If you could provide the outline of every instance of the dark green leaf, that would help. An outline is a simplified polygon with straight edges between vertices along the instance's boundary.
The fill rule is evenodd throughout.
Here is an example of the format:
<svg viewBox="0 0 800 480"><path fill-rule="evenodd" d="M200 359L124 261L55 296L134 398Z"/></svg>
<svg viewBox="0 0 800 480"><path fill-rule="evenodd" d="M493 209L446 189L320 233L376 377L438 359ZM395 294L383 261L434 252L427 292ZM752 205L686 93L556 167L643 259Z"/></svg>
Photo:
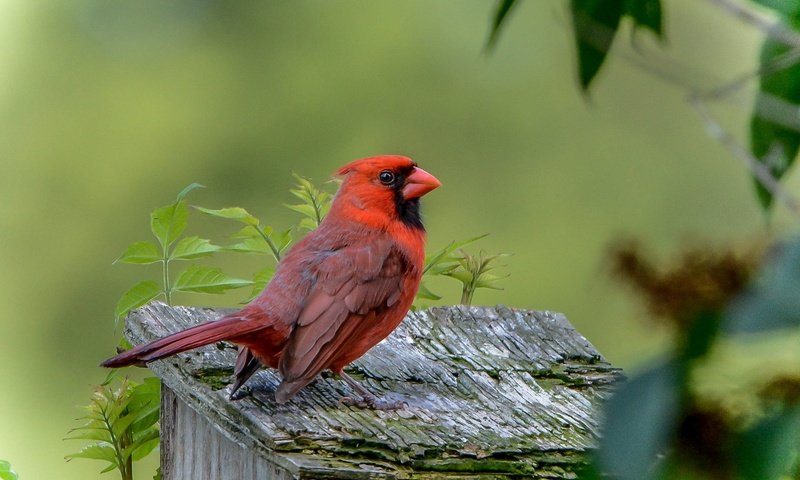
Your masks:
<svg viewBox="0 0 800 480"><path fill-rule="evenodd" d="M223 249L222 247L212 244L209 240L194 236L182 238L176 245L174 249L170 255L170 259L177 260L182 260L193 259L210 256Z"/></svg>
<svg viewBox="0 0 800 480"><path fill-rule="evenodd" d="M126 250L115 262L134 264L149 264L158 262L163 259L158 247L158 246L150 242L143 241L139 242L136 242L128 246Z"/></svg>
<svg viewBox="0 0 800 480"><path fill-rule="evenodd" d="M735 458L741 478L745 480L770 480L784 478L795 457L800 444L800 407L795 406L778 414L762 420L753 427L740 434L734 445Z"/></svg>
<svg viewBox="0 0 800 480"><path fill-rule="evenodd" d="M775 11L783 17L787 19L796 19L800 14L800 1L796 0L751 0L755 3L760 4Z"/></svg>
<svg viewBox="0 0 800 480"><path fill-rule="evenodd" d="M211 293L218 294L228 290L252 285L252 281L232 277L222 272L220 268L198 265L192 265L178 276L173 287L173 291Z"/></svg>
<svg viewBox="0 0 800 480"><path fill-rule="evenodd" d="M658 36L662 37L662 8L660 0L626 0L625 7L625 13L633 18L635 26L649 29Z"/></svg>
<svg viewBox="0 0 800 480"><path fill-rule="evenodd" d="M694 317L684 338L682 358L686 360L693 360L705 356L710 349L720 330L721 316L720 312L712 312L704 311Z"/></svg>
<svg viewBox="0 0 800 480"><path fill-rule="evenodd" d="M156 297L161 293L161 288L153 281L141 281L124 293L118 302L115 311L115 318L118 320L126 316L128 312L147 303Z"/></svg>
<svg viewBox="0 0 800 480"><path fill-rule="evenodd" d="M795 61L789 65L775 66L775 62L781 63L781 59L791 48L778 41L767 38L762 48L760 62L763 72L760 78L760 88L750 123L751 150L754 156L769 169L774 178L779 179L787 172L794 162L800 148L800 123L797 116L797 110L800 103L800 63ZM772 204L772 194L756 180L757 195L763 208L767 210Z"/></svg>
<svg viewBox="0 0 800 480"><path fill-rule="evenodd" d="M239 207L233 207L214 210L196 206L194 206L195 209L205 214L217 217L235 220L249 225L256 226L260 223L258 219L243 208Z"/></svg>
<svg viewBox="0 0 800 480"><path fill-rule="evenodd" d="M571 10L578 61L579 82L582 89L586 91L597 74L601 67L612 44L622 16L625 0L570 0Z"/></svg>
<svg viewBox="0 0 800 480"><path fill-rule="evenodd" d="M800 264L800 239L797 238L780 248L773 258L764 268L757 283L733 301L728 309L725 327L728 332L744 333L786 328L794 328L800 325Z"/></svg>
<svg viewBox="0 0 800 480"><path fill-rule="evenodd" d="M487 48L492 48L496 42L502 26L509 15L512 9L518 2L515 0L499 0L496 12L493 19L489 38L487 42Z"/></svg>
<svg viewBox="0 0 800 480"><path fill-rule="evenodd" d="M680 407L679 364L672 359L651 367L620 386L605 406L605 422L600 446L597 452L600 470L622 480L646 480L654 478L655 472L651 467L659 454L666 450L673 435Z"/></svg>

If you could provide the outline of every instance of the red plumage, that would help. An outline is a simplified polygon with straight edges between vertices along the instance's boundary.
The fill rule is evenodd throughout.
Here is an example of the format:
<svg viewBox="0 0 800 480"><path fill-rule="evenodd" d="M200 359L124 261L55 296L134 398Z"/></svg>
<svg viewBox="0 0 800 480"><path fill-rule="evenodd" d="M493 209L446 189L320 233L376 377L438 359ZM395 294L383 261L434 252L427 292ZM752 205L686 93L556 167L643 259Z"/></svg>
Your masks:
<svg viewBox="0 0 800 480"><path fill-rule="evenodd" d="M408 157L387 155L356 160L336 172L344 178L329 212L319 227L294 246L282 259L273 278L262 293L246 307L217 321L202 324L127 351L103 362L106 367L142 364L222 340L233 342L241 346L235 369L234 392L263 364L279 370L283 379L276 393L278 403L287 401L325 369L341 375L374 407L376 399L343 373L343 368L390 334L402 320L412 303L419 286L424 260L425 232L419 217L419 197L441 185L437 179L420 168Z"/></svg>

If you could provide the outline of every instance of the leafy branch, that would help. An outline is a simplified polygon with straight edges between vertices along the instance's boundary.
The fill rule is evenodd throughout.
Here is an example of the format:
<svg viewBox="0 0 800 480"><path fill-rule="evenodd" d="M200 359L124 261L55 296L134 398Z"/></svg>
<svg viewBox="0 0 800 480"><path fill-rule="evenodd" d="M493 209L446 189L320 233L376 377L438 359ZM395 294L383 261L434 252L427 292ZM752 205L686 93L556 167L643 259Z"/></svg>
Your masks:
<svg viewBox="0 0 800 480"><path fill-rule="evenodd" d="M463 250L459 250L459 254L457 258L457 264L450 270L442 274L455 279L462 283L462 293L460 303L467 306L471 305L475 291L480 288L502 290L498 285L499 280L503 277L490 272L498 268L496 261L501 258L507 256L507 254L498 254L485 256L483 251L479 252L478 255L472 255Z"/></svg>
<svg viewBox="0 0 800 480"><path fill-rule="evenodd" d="M104 383L97 387L89 404L85 408L87 414L78 420L86 420L84 424L71 430L68 440L82 440L90 442L79 451L66 456L67 461L77 458L95 459L103 461L108 464L100 473L104 473L117 469L122 480L133 480L133 462L145 457L159 444L160 382L156 377L145 378L140 385L124 377L118 382L113 382L113 371Z"/></svg>
<svg viewBox="0 0 800 480"><path fill-rule="evenodd" d="M800 152L800 124L796 114L800 101L800 57L797 50L800 46L800 2L796 0L752 0L748 2L731 0L707 0L711 4L763 32L764 38L757 71L743 76L739 76L709 93L680 81L674 74L643 66L639 56L629 59L643 68L647 72L687 90L687 98L701 117L710 135L730 150L734 157L742 160L752 176L757 200L764 211L769 212L776 198L780 200L796 214L798 201L778 186L778 182L788 173ZM583 93L587 93L597 77L618 35L622 21L627 18L633 22L634 31L641 29L649 30L660 40L664 40L662 0L570 0L569 4L576 55L579 85ZM706 105L710 100L719 101L744 89L752 78L758 79L758 92L751 113L748 148L739 144L710 113ZM511 14L521 2L517 0L499 0L490 28L490 35L486 46L491 49L496 43L502 29L508 24ZM764 7L779 18L778 23L752 6Z"/></svg>
<svg viewBox="0 0 800 480"><path fill-rule="evenodd" d="M332 198L331 194L314 186L310 180L295 173L292 173L297 182L296 187L289 191L302 202L298 204L286 204L285 206L290 209L300 213L305 217L300 220L298 226L299 229L313 230L318 227L330 208Z"/></svg>
<svg viewBox="0 0 800 480"><path fill-rule="evenodd" d="M423 281L420 286L416 299L439 300L443 297L434 293L426 286L425 279L435 276L445 276L459 281L462 285L461 303L465 305L471 305L475 291L480 288L501 289L498 285L498 281L503 278L489 272L498 266L492 264L498 259L507 254L498 254L487 257L481 252L476 256L471 255L461 248L486 237L488 234L478 236L458 241L453 241L444 247L426 256L425 264L423 270Z"/></svg>
<svg viewBox="0 0 800 480"><path fill-rule="evenodd" d="M189 192L203 186L193 183L180 192L173 203L156 209L151 213L151 232L158 242L141 241L131 244L115 262L139 265L161 263L161 285L152 280L141 281L125 292L119 301L115 310L115 317L118 321L130 311L162 295L168 304L172 304L172 296L174 292L187 292L220 294L232 289L252 285L252 281L232 277L226 274L219 268L202 265L193 264L181 272L173 282L171 278L170 269L172 262L192 260L208 257L224 249L209 240L195 236L181 237L188 224L188 207L185 198Z"/></svg>

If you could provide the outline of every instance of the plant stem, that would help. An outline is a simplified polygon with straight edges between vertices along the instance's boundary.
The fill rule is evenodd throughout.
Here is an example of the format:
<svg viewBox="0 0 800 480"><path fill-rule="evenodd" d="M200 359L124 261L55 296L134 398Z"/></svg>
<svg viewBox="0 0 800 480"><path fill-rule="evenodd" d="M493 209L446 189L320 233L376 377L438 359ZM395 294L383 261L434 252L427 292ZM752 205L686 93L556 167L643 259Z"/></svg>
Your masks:
<svg viewBox="0 0 800 480"><path fill-rule="evenodd" d="M165 251L163 262L162 275L163 273L163 282L164 292L167 304L171 306L171 288L169 282L169 260Z"/></svg>
<svg viewBox="0 0 800 480"><path fill-rule="evenodd" d="M470 306L472 301L474 290L471 290L469 285L465 284L462 290L462 294L460 303L463 305Z"/></svg>
<svg viewBox="0 0 800 480"><path fill-rule="evenodd" d="M265 241L268 245L271 250L276 262L279 262L281 257L279 250L272 240L270 236L265 234L262 229L257 226L253 226Z"/></svg>
<svg viewBox="0 0 800 480"><path fill-rule="evenodd" d="M321 210L321 206L319 203L318 199L314 194L310 192L310 194L312 201L312 205L314 206L317 228L321 223L322 219Z"/></svg>

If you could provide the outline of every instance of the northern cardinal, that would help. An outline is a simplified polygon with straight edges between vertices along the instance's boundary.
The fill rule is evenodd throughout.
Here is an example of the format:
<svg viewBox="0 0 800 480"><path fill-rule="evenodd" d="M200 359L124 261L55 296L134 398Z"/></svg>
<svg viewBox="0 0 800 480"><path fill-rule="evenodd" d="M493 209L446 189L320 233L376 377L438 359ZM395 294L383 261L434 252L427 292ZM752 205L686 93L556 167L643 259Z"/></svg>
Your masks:
<svg viewBox="0 0 800 480"><path fill-rule="evenodd" d="M234 371L235 379L231 395L263 364L279 370L282 380L275 394L277 403L285 403L326 368L337 374L363 398L359 405L381 409L381 401L344 372L343 368L390 334L401 322L411 305L418 289L423 270L425 233L419 210L419 198L442 184L405 156L383 155L353 161L336 172L344 178L328 214L317 228L294 246L281 260L273 277L262 293L247 306L216 321L208 322L131 349L103 362L104 367L140 365L192 349L224 340L237 344L240 348Z"/></svg>

